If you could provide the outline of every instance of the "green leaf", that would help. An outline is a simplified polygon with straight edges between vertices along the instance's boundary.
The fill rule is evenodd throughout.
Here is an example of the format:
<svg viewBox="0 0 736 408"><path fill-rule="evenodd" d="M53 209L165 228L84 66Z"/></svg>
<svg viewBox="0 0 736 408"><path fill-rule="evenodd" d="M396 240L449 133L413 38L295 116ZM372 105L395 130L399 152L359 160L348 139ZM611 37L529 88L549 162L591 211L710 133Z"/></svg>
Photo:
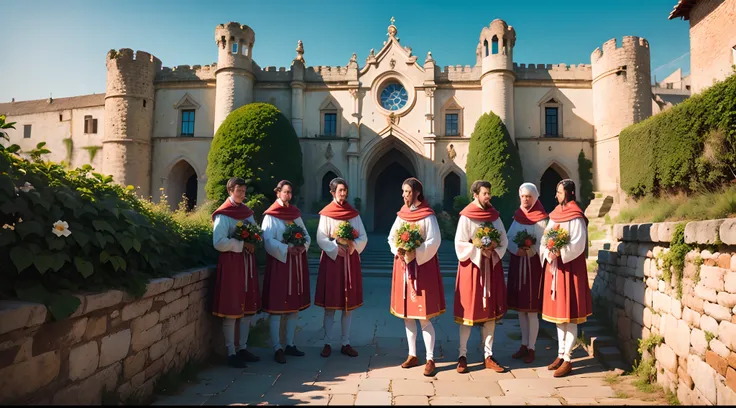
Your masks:
<svg viewBox="0 0 736 408"><path fill-rule="evenodd" d="M48 211L50 208L51 204L51 200L49 200L43 199L38 191L34 190L35 191L31 191L26 194L35 205L39 205Z"/></svg>
<svg viewBox="0 0 736 408"><path fill-rule="evenodd" d="M6 175L0 175L0 192L4 193L8 197L14 197L15 193L14 188L15 186L10 177Z"/></svg>
<svg viewBox="0 0 736 408"><path fill-rule="evenodd" d="M120 240L121 245L127 254L129 252L133 245L133 240L130 236L124 235Z"/></svg>
<svg viewBox="0 0 736 408"><path fill-rule="evenodd" d="M87 244L89 241L89 237L86 233L79 231L74 231L71 236L74 237L74 238L79 245L79 246L84 248Z"/></svg>
<svg viewBox="0 0 736 408"><path fill-rule="evenodd" d="M21 150L20 146L16 144L13 144L6 148L6 151L10 153L16 153Z"/></svg>
<svg viewBox="0 0 736 408"><path fill-rule="evenodd" d="M60 250L64 248L66 243L66 238L59 237L53 236L48 236L47 235L46 240L49 245L49 249L54 250Z"/></svg>
<svg viewBox="0 0 736 408"><path fill-rule="evenodd" d="M8 246L16 242L16 235L13 230L7 229L0 229L0 247L3 247Z"/></svg>
<svg viewBox="0 0 736 408"><path fill-rule="evenodd" d="M77 310L81 304L80 299L75 296L64 294L50 294L47 299L47 306L55 321L59 321L67 318Z"/></svg>
<svg viewBox="0 0 736 408"><path fill-rule="evenodd" d="M113 234L115 234L115 230L111 227L107 221L97 219L99 220L93 220L92 223L94 227L97 231L100 231L105 230Z"/></svg>
<svg viewBox="0 0 736 408"><path fill-rule="evenodd" d="M38 303L45 304L50 294L45 287L40 284L36 283L31 286L20 287L16 287L15 290L17 297L21 300L25 301Z"/></svg>
<svg viewBox="0 0 736 408"><path fill-rule="evenodd" d="M30 266L33 262L33 253L29 250L23 247L19 246L14 246L10 251L10 257L13 263L16 267L18 272L22 272L22 271Z"/></svg>
<svg viewBox="0 0 736 408"><path fill-rule="evenodd" d="M53 255L54 259L52 269L56 272L57 272L63 267L65 263L70 261L70 260L69 256L64 253L58 252Z"/></svg>
<svg viewBox="0 0 736 408"><path fill-rule="evenodd" d="M127 268L127 264L124 258L117 256L113 258L116 260L118 268L117 266L116 270L120 269L124 270Z"/></svg>
<svg viewBox="0 0 736 408"><path fill-rule="evenodd" d="M133 248L138 252L140 252L141 248L141 243L137 239L133 239Z"/></svg>
<svg viewBox="0 0 736 408"><path fill-rule="evenodd" d="M100 262L103 263L108 262L109 259L110 261L110 254L105 250L103 250L100 254Z"/></svg>
<svg viewBox="0 0 736 408"><path fill-rule="evenodd" d="M33 260L35 266L39 273L43 275L47 271L53 267L54 261L54 255L36 255Z"/></svg>
<svg viewBox="0 0 736 408"><path fill-rule="evenodd" d="M96 232L95 235L99 244L100 249L105 247L107 243L107 239L106 238L102 233L98 232Z"/></svg>
<svg viewBox="0 0 736 408"><path fill-rule="evenodd" d="M88 278L90 276L94 273L93 265L89 262L78 256L75 256L74 260L77 270L84 278Z"/></svg>
<svg viewBox="0 0 736 408"><path fill-rule="evenodd" d="M16 223L15 229L18 233L22 239L31 234L35 234L43 237L43 229L41 225L38 221L33 220L31 221L25 221L20 223Z"/></svg>

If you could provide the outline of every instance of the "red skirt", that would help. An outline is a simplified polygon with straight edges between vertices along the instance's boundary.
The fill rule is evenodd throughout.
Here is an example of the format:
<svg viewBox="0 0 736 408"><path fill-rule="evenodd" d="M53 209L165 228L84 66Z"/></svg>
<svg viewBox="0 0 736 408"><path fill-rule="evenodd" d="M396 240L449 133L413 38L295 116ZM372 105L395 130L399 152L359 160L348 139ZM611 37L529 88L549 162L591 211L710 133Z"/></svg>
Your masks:
<svg viewBox="0 0 736 408"><path fill-rule="evenodd" d="M311 304L308 262L306 251L298 257L287 255L287 262L283 263L270 255L267 255L263 294L263 311L272 314L283 314L297 312L308 308Z"/></svg>
<svg viewBox="0 0 736 408"><path fill-rule="evenodd" d="M502 262L499 260L493 268L490 274L490 295L483 301L484 290L481 279L483 275L480 268L468 259L459 263L456 281L454 305L454 312L455 322L466 326L497 320L503 317L507 310L506 301L506 289L504 279Z"/></svg>
<svg viewBox="0 0 736 408"><path fill-rule="evenodd" d="M345 267L346 263L344 257L338 256L334 261L322 251L321 255L314 304L329 310L345 310L349 311L362 306L363 302L362 275L361 270L360 256L356 250L349 258L349 271Z"/></svg>
<svg viewBox="0 0 736 408"><path fill-rule="evenodd" d="M591 291L589 287L585 254L581 255L568 263L561 263L559 257L556 284L555 301L551 296L553 276L550 263L545 261L542 318L547 321L554 323L573 323L577 324L584 323L592 313L592 304Z"/></svg>
<svg viewBox="0 0 736 408"><path fill-rule="evenodd" d="M252 315L258 313L261 308L261 301L255 257L251 254L231 252L224 252L219 255L212 313L218 317L239 318L245 315ZM246 272L246 259L249 264Z"/></svg>
<svg viewBox="0 0 736 408"><path fill-rule="evenodd" d="M514 254L510 254L510 260L507 293L508 308L522 312L540 312L542 308L541 292L542 270L540 259L538 255L527 257L528 261L526 267L523 266L522 258ZM524 272L523 268L528 268Z"/></svg>
<svg viewBox="0 0 736 408"><path fill-rule="evenodd" d="M444 313L446 308L443 285L437 255L422 265L418 265L414 259L407 267L416 269L417 279L413 282L407 278L405 284L405 272L406 266L401 258L395 256L393 269L390 312L397 317L407 319L429 319Z"/></svg>

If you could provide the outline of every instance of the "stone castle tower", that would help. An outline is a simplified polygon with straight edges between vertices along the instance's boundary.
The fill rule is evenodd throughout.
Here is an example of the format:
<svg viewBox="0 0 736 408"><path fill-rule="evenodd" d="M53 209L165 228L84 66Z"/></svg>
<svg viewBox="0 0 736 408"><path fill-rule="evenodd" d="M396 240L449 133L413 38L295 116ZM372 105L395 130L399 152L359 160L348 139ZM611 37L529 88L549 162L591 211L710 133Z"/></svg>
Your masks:
<svg viewBox="0 0 736 408"><path fill-rule="evenodd" d="M508 129L510 136L514 141L514 85L515 79L513 57L513 48L515 44L516 36L515 30L504 21L500 19L494 19L488 27L484 27L480 35L479 46L482 70L480 82L482 89L482 112L488 112L492 111L499 116Z"/></svg>
<svg viewBox="0 0 736 408"><path fill-rule="evenodd" d="M103 173L111 175L116 182L140 188L139 193L146 196L150 194L151 165L152 151L151 145L154 105L154 80L162 66L160 60L148 53L129 49L122 49L118 51L112 50L108 52L106 61L107 73L105 105L105 130L103 142L103 155L102 166Z"/></svg>
<svg viewBox="0 0 736 408"><path fill-rule="evenodd" d="M218 49L218 57L216 75L216 95L214 125L214 134L220 125L232 111L254 101L254 84L255 80L252 55L255 38L255 33L250 27L234 22L218 25L215 30L215 38Z"/></svg>
<svg viewBox="0 0 736 408"><path fill-rule="evenodd" d="M591 56L594 123L594 185L596 190L617 197L620 190L619 141L618 135L624 128L652 116L652 101L649 42L645 39L633 36L624 36L620 49L615 38L603 43L602 50L596 47Z"/></svg>

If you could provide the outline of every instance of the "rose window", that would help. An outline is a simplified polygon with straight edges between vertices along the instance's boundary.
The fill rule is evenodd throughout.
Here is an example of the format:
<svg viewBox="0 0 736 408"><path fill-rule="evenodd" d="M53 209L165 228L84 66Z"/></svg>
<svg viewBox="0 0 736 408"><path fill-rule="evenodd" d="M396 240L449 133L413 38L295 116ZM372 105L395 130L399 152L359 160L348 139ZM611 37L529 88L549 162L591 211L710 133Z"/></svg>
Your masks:
<svg viewBox="0 0 736 408"><path fill-rule="evenodd" d="M398 83L391 83L385 87L381 93L380 98L381 106L385 109L391 111L396 111L404 107L408 101L408 94L404 86Z"/></svg>

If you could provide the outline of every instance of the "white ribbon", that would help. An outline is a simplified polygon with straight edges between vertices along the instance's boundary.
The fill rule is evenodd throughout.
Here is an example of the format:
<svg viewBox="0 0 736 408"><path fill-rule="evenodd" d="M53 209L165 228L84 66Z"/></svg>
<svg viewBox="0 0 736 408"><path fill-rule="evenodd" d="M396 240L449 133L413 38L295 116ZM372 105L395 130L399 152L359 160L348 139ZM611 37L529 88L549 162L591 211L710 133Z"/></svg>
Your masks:
<svg viewBox="0 0 736 408"><path fill-rule="evenodd" d="M487 299L491 297L491 286L492 282L491 278L492 272L498 262L497 256L495 250L492 250L491 254L491 258L486 257L482 256L482 265L480 273L480 277L481 285L483 289L483 297L482 295L483 308L486 309L487 307Z"/></svg>
<svg viewBox="0 0 736 408"><path fill-rule="evenodd" d="M244 252L245 270L245 288L246 294L248 291L248 282L252 277L252 275L254 267L251 263L253 262L253 256L247 256L251 254Z"/></svg>
<svg viewBox="0 0 736 408"><path fill-rule="evenodd" d="M351 277L350 268L350 257L349 248L346 248L346 254L344 258L344 266L345 284L344 288L345 296L345 309L347 312L348 306L348 289L352 289Z"/></svg>
<svg viewBox="0 0 736 408"><path fill-rule="evenodd" d="M289 285L288 295L291 296L292 292L292 275L293 277L292 269L292 265L295 261L296 263L297 287L298 292L296 293L301 296L302 290L302 264L301 253L298 255L289 255L287 262L290 260L289 265L289 280L288 287Z"/></svg>
<svg viewBox="0 0 736 408"><path fill-rule="evenodd" d="M522 278L525 285L527 280L527 275L531 274L530 273L530 261L528 256L522 256L520 260L521 264L521 275L519 278L519 291L521 291L522 287Z"/></svg>
<svg viewBox="0 0 736 408"><path fill-rule="evenodd" d="M551 271L552 275L551 290L551 300L555 300L556 294L556 289L557 277L558 269L557 262L558 258L556 257L550 264Z"/></svg>

